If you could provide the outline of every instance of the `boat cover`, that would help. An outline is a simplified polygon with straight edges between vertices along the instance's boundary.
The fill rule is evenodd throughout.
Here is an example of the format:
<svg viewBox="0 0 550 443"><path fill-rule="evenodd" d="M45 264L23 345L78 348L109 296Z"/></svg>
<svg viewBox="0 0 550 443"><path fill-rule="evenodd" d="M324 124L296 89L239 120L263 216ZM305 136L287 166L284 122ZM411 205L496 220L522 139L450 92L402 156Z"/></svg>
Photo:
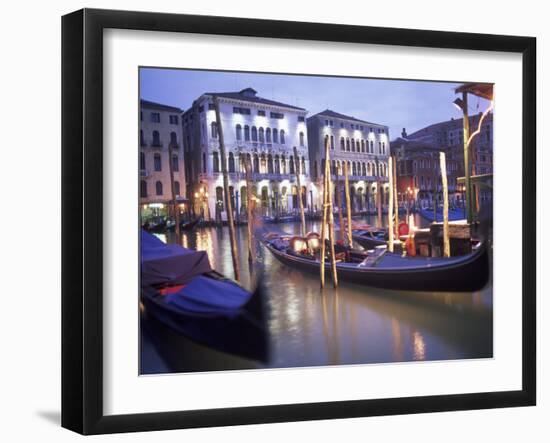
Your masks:
<svg viewBox="0 0 550 443"><path fill-rule="evenodd" d="M142 287L154 285L173 285L184 284L190 281L197 276L212 271L209 261L208 256L205 251L199 251L183 248L182 246L171 244L166 244L153 235L141 230L140 247L141 251L140 255L141 263L141 283Z"/></svg>
<svg viewBox="0 0 550 443"><path fill-rule="evenodd" d="M204 276L198 276L181 288L178 292L165 295L163 299L168 306L172 306L190 313L225 313L231 316L231 313L238 314L239 309L243 307L249 300L252 294L236 284L228 280L216 280L212 278Z"/></svg>

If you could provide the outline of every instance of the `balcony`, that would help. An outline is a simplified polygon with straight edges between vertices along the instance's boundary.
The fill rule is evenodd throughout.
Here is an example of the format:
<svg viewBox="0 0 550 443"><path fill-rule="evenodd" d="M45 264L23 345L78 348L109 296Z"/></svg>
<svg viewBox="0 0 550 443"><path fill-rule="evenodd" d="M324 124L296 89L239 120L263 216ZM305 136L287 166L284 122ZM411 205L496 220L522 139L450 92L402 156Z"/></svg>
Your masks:
<svg viewBox="0 0 550 443"><path fill-rule="evenodd" d="M145 178L149 176L149 171L145 169L140 169L139 173L140 177L141 177Z"/></svg>
<svg viewBox="0 0 550 443"><path fill-rule="evenodd" d="M159 141L160 142L152 142L150 145L150 147L157 149L162 149L163 145L163 143Z"/></svg>

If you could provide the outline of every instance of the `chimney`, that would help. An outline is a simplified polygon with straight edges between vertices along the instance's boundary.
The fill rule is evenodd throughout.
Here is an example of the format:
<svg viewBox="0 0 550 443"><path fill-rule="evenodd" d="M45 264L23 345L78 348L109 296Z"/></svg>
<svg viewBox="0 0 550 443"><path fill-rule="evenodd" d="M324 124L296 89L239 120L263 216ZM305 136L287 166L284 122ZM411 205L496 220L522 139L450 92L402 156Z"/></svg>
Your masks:
<svg viewBox="0 0 550 443"><path fill-rule="evenodd" d="M402 138L406 138L407 137L406 128L403 128L402 132L401 134Z"/></svg>

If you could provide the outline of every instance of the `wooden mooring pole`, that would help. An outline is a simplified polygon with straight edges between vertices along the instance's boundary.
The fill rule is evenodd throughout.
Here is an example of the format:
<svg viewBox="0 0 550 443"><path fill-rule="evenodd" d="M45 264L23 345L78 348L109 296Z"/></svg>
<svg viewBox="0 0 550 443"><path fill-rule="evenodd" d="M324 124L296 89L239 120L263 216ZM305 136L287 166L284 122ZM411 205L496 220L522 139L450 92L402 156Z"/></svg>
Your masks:
<svg viewBox="0 0 550 443"><path fill-rule="evenodd" d="M294 145L294 163L295 167L294 167L296 178L298 190L298 194L299 204L301 219L301 227L302 237L306 237L305 218L303 200L301 183L300 178L300 164L297 149ZM301 171L304 173L306 171Z"/></svg>
<svg viewBox="0 0 550 443"><path fill-rule="evenodd" d="M389 165L389 172L390 172L388 177L389 181L389 191L388 214L388 232L389 236L388 245L388 250L393 253L394 250L394 230L393 209L394 201L393 203L394 198L393 185L393 174L391 173L393 165L393 159L391 155L388 159Z"/></svg>
<svg viewBox="0 0 550 443"><path fill-rule="evenodd" d="M348 244L351 248L352 244L352 236L351 219L352 213L350 196L349 179L349 174L347 162L344 162L344 175L345 183L344 181L345 191L346 204L347 222L347 227L346 231Z"/></svg>
<svg viewBox="0 0 550 443"><path fill-rule="evenodd" d="M248 251L248 256L249 266L251 266L254 258L253 237L254 218L253 211L252 181L251 170L250 158L246 157L244 162L245 168L246 179L247 199L247 229L248 237L247 241Z"/></svg>
<svg viewBox="0 0 550 443"><path fill-rule="evenodd" d="M446 167L446 158L444 152L440 152L440 166L442 182L443 194L443 257L450 257L449 223L448 214L449 209L448 194L448 189Z"/></svg>
<svg viewBox="0 0 550 443"><path fill-rule="evenodd" d="M232 258L235 278L236 282L240 280L240 275L236 237L231 196L229 192L229 181L227 167L227 160L225 150L223 131L223 126L220 113L218 97L214 97L215 112L217 124L217 133L219 140L221 161L226 208L228 224L229 228Z"/></svg>

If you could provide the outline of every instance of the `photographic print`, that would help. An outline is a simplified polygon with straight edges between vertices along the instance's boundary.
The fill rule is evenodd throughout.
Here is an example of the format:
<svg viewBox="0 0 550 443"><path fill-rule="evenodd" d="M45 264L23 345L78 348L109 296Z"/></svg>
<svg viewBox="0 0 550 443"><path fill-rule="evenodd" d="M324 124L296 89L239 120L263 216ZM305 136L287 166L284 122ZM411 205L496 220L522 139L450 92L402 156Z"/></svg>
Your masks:
<svg viewBox="0 0 550 443"><path fill-rule="evenodd" d="M140 374L394 363L493 358L492 228L493 224L493 84L327 76L141 67L139 71L139 206L140 239Z"/></svg>

